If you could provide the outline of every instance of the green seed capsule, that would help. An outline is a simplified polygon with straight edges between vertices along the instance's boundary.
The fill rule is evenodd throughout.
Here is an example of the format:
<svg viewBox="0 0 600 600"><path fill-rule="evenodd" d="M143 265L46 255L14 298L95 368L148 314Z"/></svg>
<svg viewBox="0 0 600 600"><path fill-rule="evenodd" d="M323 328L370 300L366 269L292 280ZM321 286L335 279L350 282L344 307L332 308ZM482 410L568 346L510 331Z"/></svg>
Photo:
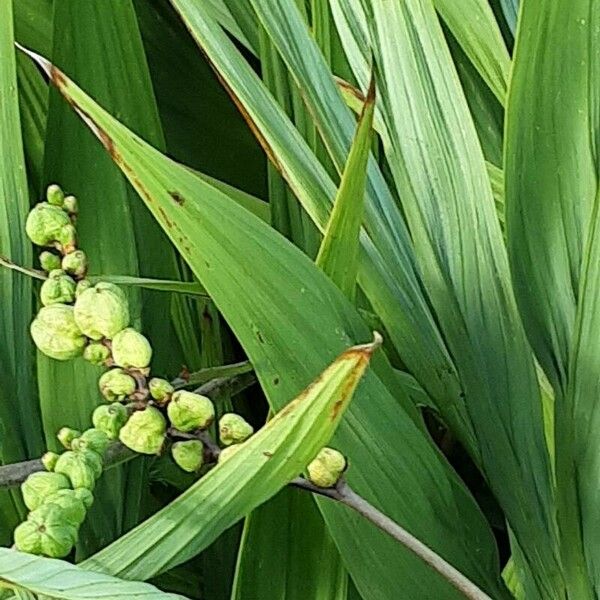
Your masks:
<svg viewBox="0 0 600 600"><path fill-rule="evenodd" d="M42 353L57 360L67 360L75 358L82 354L87 341L85 337L75 322L73 307L59 303L42 307L31 325L30 330L34 343Z"/></svg>
<svg viewBox="0 0 600 600"><path fill-rule="evenodd" d="M61 269L57 269L50 272L47 280L45 280L40 289L40 299L43 305L46 306L59 303L68 304L74 301L76 284L74 280Z"/></svg>
<svg viewBox="0 0 600 600"><path fill-rule="evenodd" d="M75 243L76 234L68 216L61 208L45 203L39 203L29 213L26 223L26 232L31 241L35 244L41 246L51 246L57 244L63 245Z"/></svg>
<svg viewBox="0 0 600 600"><path fill-rule="evenodd" d="M118 438L120 429L124 426L128 419L128 410L121 404L116 402L109 405L103 405L96 408L93 413L92 420L95 428L105 432L108 437L113 440Z"/></svg>
<svg viewBox="0 0 600 600"><path fill-rule="evenodd" d="M81 436L73 441L71 446L74 451L82 451L87 450L95 452L101 457L103 456L110 442L108 435L102 430L94 428L90 428L84 432Z"/></svg>
<svg viewBox="0 0 600 600"><path fill-rule="evenodd" d="M50 272L61 268L61 261L60 257L53 253L48 251L44 251L40 253L39 260L43 271Z"/></svg>
<svg viewBox="0 0 600 600"><path fill-rule="evenodd" d="M204 448L202 442L198 440L189 440L174 443L171 449L172 456L176 464L182 469L187 472L197 472L202 466L203 462Z"/></svg>
<svg viewBox="0 0 600 600"><path fill-rule="evenodd" d="M254 429L244 418L237 414L233 413L226 413L219 419L219 434L221 442L225 445L235 444L243 442L254 433Z"/></svg>
<svg viewBox="0 0 600 600"><path fill-rule="evenodd" d="M167 407L167 411L170 422L177 429L183 432L187 432L198 429L204 429L210 425L214 419L215 415L215 410L212 402L208 397L198 394L181 390L174 393Z"/></svg>
<svg viewBox="0 0 600 600"><path fill-rule="evenodd" d="M85 488L91 491L94 489L96 479L98 478L102 470L102 465L101 458L95 452L87 451L80 452L68 451L61 455L55 467L55 473L60 473L66 476L70 480L72 488Z"/></svg>
<svg viewBox="0 0 600 600"><path fill-rule="evenodd" d="M93 286L92 282L87 279L83 279L77 282L75 294L76 298L78 298L82 293L88 289L92 288Z"/></svg>
<svg viewBox="0 0 600 600"><path fill-rule="evenodd" d="M83 354L83 358L92 364L98 366L105 366L111 355L109 348L100 342L92 342L85 347Z"/></svg>
<svg viewBox="0 0 600 600"><path fill-rule="evenodd" d="M65 196L63 191L59 185L55 184L50 184L47 189L46 196L47 202L51 205L62 208Z"/></svg>
<svg viewBox="0 0 600 600"><path fill-rule="evenodd" d="M121 401L135 392L137 385L135 379L120 368L114 368L104 373L99 379L99 388L104 398L110 401Z"/></svg>
<svg viewBox="0 0 600 600"><path fill-rule="evenodd" d="M63 509L63 513L67 522L72 525L78 528L84 521L87 511L87 507L76 490L66 489L54 493L45 500L43 505L55 505Z"/></svg>
<svg viewBox="0 0 600 600"><path fill-rule="evenodd" d="M122 291L116 285L101 282L79 294L75 302L74 313L75 320L82 332L88 337L94 340L105 338L112 339L116 334L127 326L129 322L129 311L127 299Z"/></svg>
<svg viewBox="0 0 600 600"><path fill-rule="evenodd" d="M74 216L78 214L78 202L75 196L71 195L66 197L65 196L62 207L69 215Z"/></svg>
<svg viewBox="0 0 600 600"><path fill-rule="evenodd" d="M119 435L120 441L129 448L136 452L144 454L157 454L161 451L166 435L166 422L163 416L159 410L153 407L149 407L141 411L134 412L126 423L121 429Z"/></svg>
<svg viewBox="0 0 600 600"><path fill-rule="evenodd" d="M46 452L41 458L42 463L45 469L50 472L54 471L55 465L58 460L59 456L57 453L51 452Z"/></svg>
<svg viewBox="0 0 600 600"><path fill-rule="evenodd" d="M115 335L112 341L112 354L115 364L124 368L133 368L142 369L147 367L150 363L152 355L152 348L146 337L132 328L126 328Z"/></svg>
<svg viewBox="0 0 600 600"><path fill-rule="evenodd" d="M171 383L164 379L158 378L151 378L148 385L150 394L152 398L161 404L169 400L174 391L174 387Z"/></svg>
<svg viewBox="0 0 600 600"><path fill-rule="evenodd" d="M81 436L81 432L77 430L66 427L62 427L57 434L57 439L65 448L70 449L73 441L77 438Z"/></svg>
<svg viewBox="0 0 600 600"><path fill-rule="evenodd" d="M62 474L54 472L37 472L30 475L21 486L21 490L26 507L30 510L34 510L40 506L48 496L62 489L70 488L70 481Z"/></svg>
<svg viewBox="0 0 600 600"><path fill-rule="evenodd" d="M321 450L313 461L307 466L308 477L311 482L318 487L327 488L335 486L346 468L346 459L340 452L331 448L326 447Z"/></svg>
<svg viewBox="0 0 600 600"><path fill-rule="evenodd" d="M88 261L87 256L82 250L77 250L63 256L61 265L62 269L78 278L84 277L88 268Z"/></svg>

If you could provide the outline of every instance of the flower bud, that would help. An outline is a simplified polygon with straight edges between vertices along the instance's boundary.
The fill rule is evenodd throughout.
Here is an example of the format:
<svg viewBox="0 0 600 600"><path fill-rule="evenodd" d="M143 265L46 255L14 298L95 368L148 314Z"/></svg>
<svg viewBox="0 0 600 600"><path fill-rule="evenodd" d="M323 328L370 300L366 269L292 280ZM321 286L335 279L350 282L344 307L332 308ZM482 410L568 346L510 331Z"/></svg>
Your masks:
<svg viewBox="0 0 600 600"><path fill-rule="evenodd" d="M47 187L46 197L48 204L61 208L62 208L65 196L63 191L59 185L55 184L52 184Z"/></svg>
<svg viewBox="0 0 600 600"><path fill-rule="evenodd" d="M241 444L236 444L222 449L219 455L218 460L218 464L222 464L229 459L240 450L244 446Z"/></svg>
<svg viewBox="0 0 600 600"><path fill-rule="evenodd" d="M112 355L109 348L100 342L92 342L85 347L83 354L83 358L92 364L98 366L105 366Z"/></svg>
<svg viewBox="0 0 600 600"><path fill-rule="evenodd" d="M84 488L78 488L73 490L75 495L84 505L87 510L92 506L94 499L93 495L88 489Z"/></svg>
<svg viewBox="0 0 600 600"><path fill-rule="evenodd" d="M152 348L146 337L132 328L126 328L115 335L112 341L112 354L115 364L124 368L133 368L142 369L147 367L150 363L152 355Z"/></svg>
<svg viewBox="0 0 600 600"><path fill-rule="evenodd" d="M59 303L42 307L30 327L31 336L38 349L44 354L57 360L69 360L82 354L87 341L75 322L73 307Z"/></svg>
<svg viewBox="0 0 600 600"><path fill-rule="evenodd" d="M54 472L37 472L30 475L21 486L21 490L26 507L30 510L34 510L44 502L45 498L61 489L65 489L70 488L70 482L64 475Z"/></svg>
<svg viewBox="0 0 600 600"><path fill-rule="evenodd" d="M101 457L103 456L108 446L110 441L107 434L102 430L94 428L90 428L84 432L81 436L72 442L71 446L74 451L82 451L87 450L95 452Z"/></svg>
<svg viewBox="0 0 600 600"><path fill-rule="evenodd" d="M198 440L191 440L187 441L182 441L174 443L171 449L172 456L176 464L182 469L187 472L196 472L202 467L203 461L204 448L202 442Z"/></svg>
<svg viewBox="0 0 600 600"><path fill-rule="evenodd" d="M63 244L65 239L70 239L71 234L70 229L72 226L69 217L61 208L45 203L38 203L30 212L27 218L26 225L26 232L31 241L35 244L41 246L49 246L53 245L57 242Z"/></svg>
<svg viewBox="0 0 600 600"><path fill-rule="evenodd" d="M124 426L128 419L128 411L124 406L117 402L107 405L103 405L96 408L93 413L92 420L94 427L106 433L109 439L113 440L118 438L120 429Z"/></svg>
<svg viewBox="0 0 600 600"><path fill-rule="evenodd" d="M78 202L75 196L71 195L65 197L63 202L62 207L69 215L74 216L78 214Z"/></svg>
<svg viewBox="0 0 600 600"><path fill-rule="evenodd" d="M254 433L254 429L244 418L237 414L233 413L226 413L219 419L219 434L221 442L225 445L235 444L243 442Z"/></svg>
<svg viewBox="0 0 600 600"><path fill-rule="evenodd" d="M59 456L57 453L51 452L46 452L41 458L42 463L46 471L54 471L55 466Z"/></svg>
<svg viewBox="0 0 600 600"><path fill-rule="evenodd" d="M48 278L43 283L40 290L40 299L43 305L46 306L59 303L68 304L74 301L76 284L73 279L60 269L57 269L50 272Z"/></svg>
<svg viewBox="0 0 600 600"><path fill-rule="evenodd" d="M63 270L73 275L78 278L84 277L87 271L88 265L87 255L82 250L76 250L63 257L61 265Z"/></svg>
<svg viewBox="0 0 600 600"><path fill-rule="evenodd" d="M78 528L83 522L86 516L87 508L84 502L76 492L85 488L79 488L79 490L66 489L58 491L47 498L43 505L54 505L61 508L66 521ZM84 491L90 493L88 489Z"/></svg>
<svg viewBox="0 0 600 600"><path fill-rule="evenodd" d="M127 299L122 291L115 284L101 282L81 293L77 298L74 309L75 320L82 332L90 338L94 340L105 338L111 339L116 334L127 326L129 322L129 312Z"/></svg>
<svg viewBox="0 0 600 600"><path fill-rule="evenodd" d="M187 432L198 429L203 429L209 426L215 418L215 410L212 402L208 397L183 390L174 393L167 407L167 411L170 422L177 429L183 432Z"/></svg>
<svg viewBox="0 0 600 600"><path fill-rule="evenodd" d="M103 397L109 401L119 401L135 392L137 385L135 379L120 368L114 368L104 373L99 379L99 387Z"/></svg>
<svg viewBox="0 0 600 600"><path fill-rule="evenodd" d="M71 223L61 229L57 236L57 242L63 252L67 253L71 252L76 248L77 234L75 227Z"/></svg>
<svg viewBox="0 0 600 600"><path fill-rule="evenodd" d="M151 378L148 385L151 397L159 403L162 404L169 400L174 391L174 387L167 380L160 378Z"/></svg>
<svg viewBox="0 0 600 600"><path fill-rule="evenodd" d="M27 520L16 528L14 532L15 547L20 551L52 558L63 558L67 556L77 541L77 528L66 521L64 511L60 506L52 505L46 505L30 513Z"/></svg>
<svg viewBox="0 0 600 600"><path fill-rule="evenodd" d="M80 436L81 436L81 432L67 427L62 427L57 434L57 439L66 449L70 449L73 441Z"/></svg>
<svg viewBox="0 0 600 600"><path fill-rule="evenodd" d="M50 272L61 268L61 261L60 257L48 251L44 251L40 253L39 260L43 271Z"/></svg>
<svg viewBox="0 0 600 600"><path fill-rule="evenodd" d="M308 477L311 482L318 487L327 488L335 486L344 471L346 467L346 459L340 452L331 448L326 447L321 449L314 460L307 466Z"/></svg>
<svg viewBox="0 0 600 600"><path fill-rule="evenodd" d="M144 454L158 454L162 447L165 439L166 431L166 422L163 416L159 410L153 407L149 407L141 411L134 412L130 417L126 424L122 427L119 434L119 438L121 442L133 451Z"/></svg>
<svg viewBox="0 0 600 600"><path fill-rule="evenodd" d="M92 282L86 279L83 279L77 282L75 294L76 298L77 298L85 291L93 286Z"/></svg>
<svg viewBox="0 0 600 600"><path fill-rule="evenodd" d="M95 452L87 451L65 451L59 458L55 467L55 473L60 473L66 476L70 480L72 488L85 488L91 491L94 489L96 479L98 478L102 471L102 463L100 457Z"/></svg>

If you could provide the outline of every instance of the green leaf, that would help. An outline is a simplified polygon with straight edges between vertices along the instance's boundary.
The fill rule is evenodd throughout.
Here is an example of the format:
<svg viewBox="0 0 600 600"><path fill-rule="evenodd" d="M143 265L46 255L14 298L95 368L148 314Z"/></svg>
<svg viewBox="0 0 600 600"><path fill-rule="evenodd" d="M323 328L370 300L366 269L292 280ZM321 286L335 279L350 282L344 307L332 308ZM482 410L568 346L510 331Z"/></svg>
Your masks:
<svg viewBox="0 0 600 600"><path fill-rule="evenodd" d="M373 80L370 86L352 145L327 227L315 262L349 298L354 299L360 249L359 240L364 209L364 203L367 169L371 144L371 134L375 104L375 89Z"/></svg>
<svg viewBox="0 0 600 600"><path fill-rule="evenodd" d="M511 31L514 34L516 30L517 21L519 10L519 0L499 0L505 17Z"/></svg>
<svg viewBox="0 0 600 600"><path fill-rule="evenodd" d="M370 344L352 347L341 355L307 388L238 449L236 453L218 465L173 502L119 540L95 555L84 563L85 567L123 576L130 579L145 579L185 561L198 553L238 520L268 499L301 472L322 447L329 441L350 401L355 390L369 363L371 355L381 342L377 340Z"/></svg>
<svg viewBox="0 0 600 600"><path fill-rule="evenodd" d="M180 250L221 311L252 362L272 408L280 409L318 374L348 344L369 334L360 316L335 285L306 256L261 221L179 165L157 152L103 111L70 80L40 56L34 57L78 111L131 179L157 219L179 245ZM425 542L482 587L499 597L506 595L499 580L497 553L491 532L473 500L417 422L412 402L404 396L384 355L380 354L373 362L373 372L366 374L356 402L352 404L332 443L347 452L353 464L347 478L354 489ZM350 519L347 512L326 500L318 503L348 569L363 593L370 589L378 595L431 593L438 597L455 598L454 590L420 561L366 521ZM368 558L375 552L386 560L374 562ZM438 521L430 515L446 515ZM359 538L365 542L357 547L355 540Z"/></svg>
<svg viewBox="0 0 600 600"><path fill-rule="evenodd" d="M411 0L400 3L372 0L371 28L378 69L378 90L391 144L384 149L406 214L428 295L460 378L468 414L479 442L480 464L514 534L536 576L536 582L543 597L561 596L551 468L545 440L540 393L533 360L513 295L508 263L481 148L442 32L428 0Z"/></svg>
<svg viewBox="0 0 600 600"><path fill-rule="evenodd" d="M124 581L104 574L89 572L64 561L39 557L0 547L0 591L4 582L27 591L63 600L174 600L178 599L183 600L183 596L165 593L146 583Z"/></svg>
<svg viewBox="0 0 600 600"><path fill-rule="evenodd" d="M92 282L104 281L123 286L139 287L159 291L206 297L207 293L199 283L195 282L174 281L158 279L145 278L122 275L91 275L87 278Z"/></svg>
<svg viewBox="0 0 600 600"><path fill-rule="evenodd" d="M279 598L287 600L346 600L348 578L332 539L324 525L322 517L310 495L290 487L282 491L257 509L246 519L236 573L232 600L245 600L249 598ZM284 559L286 568L280 568Z"/></svg>
<svg viewBox="0 0 600 600"><path fill-rule="evenodd" d="M597 307L598 215L598 84L599 18L596 3L590 0L565 3L543 2L522 4L507 117L505 159L507 238L517 295L534 351L555 391L555 444L558 517L565 580L570 595L583 599L597 596L600 585L600 554L590 534L598 525L597 495L600 484L595 455L598 450L597 381L600 365L596 356L600 329L596 316ZM565 18L564 10L568 5L569 17Z"/></svg>
<svg viewBox="0 0 600 600"><path fill-rule="evenodd" d="M5 463L14 462L38 455L42 449L41 422L34 381L33 367L33 345L27 333L32 315L32 280L13 271L2 269L0 273L0 461ZM24 225L29 209L29 201L22 141L17 91L17 79L14 43L12 1L0 3L0 254L23 266L30 266L32 261L31 246L24 232ZM10 529L24 510L18 492L0 494L0 520L3 524L0 536L0 543L8 543Z"/></svg>

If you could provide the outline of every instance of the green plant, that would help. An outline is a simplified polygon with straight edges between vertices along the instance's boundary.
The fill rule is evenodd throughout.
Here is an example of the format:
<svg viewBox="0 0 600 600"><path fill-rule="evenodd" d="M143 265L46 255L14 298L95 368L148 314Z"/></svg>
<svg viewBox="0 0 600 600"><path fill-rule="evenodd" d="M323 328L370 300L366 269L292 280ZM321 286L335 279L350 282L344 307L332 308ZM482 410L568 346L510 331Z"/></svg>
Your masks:
<svg viewBox="0 0 600 600"><path fill-rule="evenodd" d="M597 520L598 273L597 38L600 15L592 0L21 0L0 2L0 252L5 269L0 274L0 459L0 543L10 545L12 529L34 512L20 544L29 551L65 555L77 539L71 598L92 570L123 579L150 580L161 589L208 600L284 597L328 598L595 598L600 592ZM335 432L324 416L358 364L341 373L337 355L380 330L385 341ZM308 389L314 406L293 404L307 422L286 418L286 405L333 362L327 376ZM59 474L93 488L94 504L74 496ZM66 527L41 538L38 524L68 514ZM315 483L295 478L326 443L343 453L322 452L310 468ZM46 487L52 488L55 507L36 514ZM51 245L34 260L25 231L36 244ZM54 181L75 193L69 197L53 184L43 205L34 206ZM28 592L55 595L38 581ZM31 299L38 286L43 307L34 310ZM252 510L243 526L224 531ZM27 587L16 576L7 587ZM125 450L117 437L146 458Z"/></svg>

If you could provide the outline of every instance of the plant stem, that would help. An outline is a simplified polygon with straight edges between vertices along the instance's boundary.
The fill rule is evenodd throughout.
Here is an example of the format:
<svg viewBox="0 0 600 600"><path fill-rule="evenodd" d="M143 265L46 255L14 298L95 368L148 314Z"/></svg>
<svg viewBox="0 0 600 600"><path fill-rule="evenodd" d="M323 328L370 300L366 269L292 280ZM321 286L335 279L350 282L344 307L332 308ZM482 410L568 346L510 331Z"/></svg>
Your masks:
<svg viewBox="0 0 600 600"><path fill-rule="evenodd" d="M46 280L47 278L46 274L42 271L39 271L35 269L21 266L15 263L6 257L0 255L0 266L2 266L40 280Z"/></svg>
<svg viewBox="0 0 600 600"><path fill-rule="evenodd" d="M467 598L471 600L491 600L490 597L453 566L398 524L384 514L351 489L345 481L341 480L335 488L320 488L303 478L296 478L290 484L301 489L332 499L354 510L408 549L422 560L444 578Z"/></svg>

